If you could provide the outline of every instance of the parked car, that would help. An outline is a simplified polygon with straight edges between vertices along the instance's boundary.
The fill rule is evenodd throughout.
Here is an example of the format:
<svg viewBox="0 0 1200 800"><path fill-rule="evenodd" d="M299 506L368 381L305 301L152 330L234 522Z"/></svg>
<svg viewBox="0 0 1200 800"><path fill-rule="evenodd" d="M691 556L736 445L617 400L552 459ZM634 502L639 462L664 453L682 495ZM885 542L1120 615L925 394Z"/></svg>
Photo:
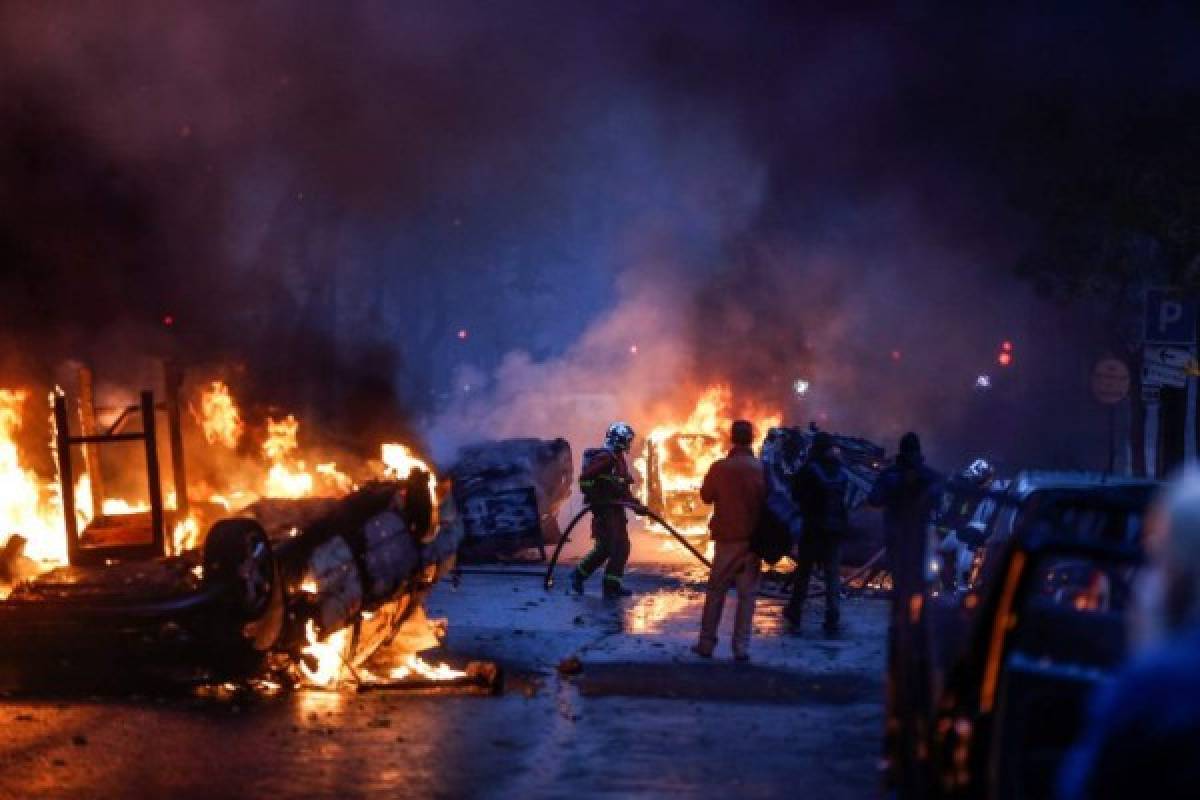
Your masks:
<svg viewBox="0 0 1200 800"><path fill-rule="evenodd" d="M1142 521L1157 484L1076 473L1023 473L1004 491L986 495L995 504L977 554L977 568L966 591L950 594L929 589L924 610L901 650L893 649L891 666L893 694L889 712L889 751L902 797L1048 798L1059 761L1078 733L1090 689L1121 662L1126 651L1122 616L1140 560Z"/></svg>

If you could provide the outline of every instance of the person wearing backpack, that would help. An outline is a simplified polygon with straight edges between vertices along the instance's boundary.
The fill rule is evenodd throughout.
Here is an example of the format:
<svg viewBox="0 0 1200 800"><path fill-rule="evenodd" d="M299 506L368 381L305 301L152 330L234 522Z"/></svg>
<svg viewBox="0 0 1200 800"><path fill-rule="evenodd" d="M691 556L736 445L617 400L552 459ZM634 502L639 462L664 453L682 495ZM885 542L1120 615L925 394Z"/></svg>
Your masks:
<svg viewBox="0 0 1200 800"><path fill-rule="evenodd" d="M840 619L840 566L841 544L848 527L847 493L849 477L843 465L833 437L823 431L814 435L806 463L795 475L792 488L793 498L802 516L804 532L797 547L797 564L791 599L782 613L795 631L802 626L802 612L808 594L811 575L816 564L821 566L825 582L824 633L829 636L837 635Z"/></svg>
<svg viewBox="0 0 1200 800"><path fill-rule="evenodd" d="M702 617L699 641L691 650L702 657L711 657L718 641L717 634L728 590L732 584L737 590L737 605L732 643L735 660L747 661L760 568L760 557L752 550L751 539L764 507L766 495L766 479L763 464L753 453L754 430L750 421L738 420L732 423L731 433L732 447L727 456L715 462L705 476L701 489L701 500L715 506L709 525L714 545L714 553Z"/></svg>
<svg viewBox="0 0 1200 800"><path fill-rule="evenodd" d="M623 586L624 571L631 551L625 507L641 514L643 510L632 494L633 479L626 458L635 437L634 429L625 422L614 422L606 431L604 447L585 449L579 480L579 484L585 500L592 508L592 534L595 544L571 574L571 589L578 594L584 594L586 580L603 565L602 591L605 599L616 599L630 596L632 592Z"/></svg>

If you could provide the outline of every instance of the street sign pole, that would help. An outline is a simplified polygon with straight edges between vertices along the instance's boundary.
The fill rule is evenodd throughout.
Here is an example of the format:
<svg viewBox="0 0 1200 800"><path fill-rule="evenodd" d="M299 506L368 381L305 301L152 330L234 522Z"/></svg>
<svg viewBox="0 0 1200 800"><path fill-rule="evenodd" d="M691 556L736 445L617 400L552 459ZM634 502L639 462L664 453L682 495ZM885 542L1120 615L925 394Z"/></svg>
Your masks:
<svg viewBox="0 0 1200 800"><path fill-rule="evenodd" d="M1198 307L1195 296L1173 287L1153 287L1145 292L1142 382L1145 399L1156 412L1149 415L1147 435L1152 425L1156 433L1146 439L1155 449L1155 474L1161 475L1175 467L1195 452L1195 419L1193 377L1200 370L1195 358L1197 334Z"/></svg>
<svg viewBox="0 0 1200 800"><path fill-rule="evenodd" d="M1107 473L1111 475L1115 472L1117 439L1116 410L1116 405L1109 404L1109 448Z"/></svg>

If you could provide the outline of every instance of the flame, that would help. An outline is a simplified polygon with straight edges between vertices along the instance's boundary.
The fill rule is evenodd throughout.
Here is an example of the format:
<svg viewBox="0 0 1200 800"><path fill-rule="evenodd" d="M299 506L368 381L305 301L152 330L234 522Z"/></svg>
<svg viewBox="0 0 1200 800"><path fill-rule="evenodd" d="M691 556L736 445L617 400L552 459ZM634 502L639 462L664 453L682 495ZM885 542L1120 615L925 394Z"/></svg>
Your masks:
<svg viewBox="0 0 1200 800"><path fill-rule="evenodd" d="M15 532L25 537L24 554L43 569L66 563L67 551L61 492L57 479L45 479L23 462L17 438L23 426L25 405L32 392L23 388L0 388L0 546ZM317 494L339 497L357 489L355 481L333 461L323 462L309 470L298 442L299 420L290 414L280 419L267 418L262 450L268 465L245 485L191 486L194 496L232 511L245 506L260 496L253 490L260 482L266 497L297 498ZM219 447L236 448L247 427L228 385L215 380L205 385L191 411L208 442ZM76 512L76 522L81 531L98 516L135 515L149 510L148 501L106 496L102 504L94 497L91 474L83 470L72 489ZM430 472L430 492L435 491L436 477L427 464L401 443L383 444L384 478L405 478L414 466ZM196 547L201 538L197 519L190 517L176 521L168 536L174 554ZM177 508L173 492L165 493L164 508ZM50 442L50 452L54 455L55 442Z"/></svg>
<svg viewBox="0 0 1200 800"><path fill-rule="evenodd" d="M41 481L35 472L22 465L16 436L23 424L23 407L29 393L22 389L0 389L0 540L6 541L11 534L18 533L26 538L25 555L36 561L60 564L66 562L66 544L63 529L62 505L55 486Z"/></svg>
<svg viewBox="0 0 1200 800"><path fill-rule="evenodd" d="M345 473L337 469L336 462L317 464L315 471L318 478L335 493L339 495L350 493L358 488L355 482Z"/></svg>
<svg viewBox="0 0 1200 800"><path fill-rule="evenodd" d="M707 516L698 495L704 476L715 461L725 456L729 447L729 431L734 417L732 391L728 386L716 385L705 388L687 415L675 421L662 423L654 427L646 438L646 445L641 456L635 460L635 467L644 477L639 487L640 499L653 506L649 494L652 481L660 487L666 507L664 516L684 535L703 535L707 534L705 522L672 520L673 500L678 500L685 506L695 510L687 516ZM756 435L761 437L769 428L782 424L782 413L743 405L740 416L749 420L755 425ZM656 450L658 457L654 466L656 475L649 476L651 447Z"/></svg>
<svg viewBox="0 0 1200 800"><path fill-rule="evenodd" d="M279 462L289 457L291 453L298 448L298 436L299 422L294 415L289 415L285 418L278 421L268 416L267 423L267 435L262 446L263 452L270 461Z"/></svg>
<svg viewBox="0 0 1200 800"><path fill-rule="evenodd" d="M382 445L381 452L381 459L385 466L385 476L397 479L406 479L413 468L419 468L429 474L429 486L430 492L436 494L436 475L425 461L415 456L407 446L397 443L387 443Z"/></svg>
<svg viewBox="0 0 1200 800"><path fill-rule="evenodd" d="M263 452L271 463L265 482L265 494L269 497L296 498L311 495L313 487L313 476L306 471L304 462L292 459L292 453L298 449L298 434L299 422L292 414L281 420L267 419L267 435L262 445Z"/></svg>
<svg viewBox="0 0 1200 800"><path fill-rule="evenodd" d="M294 458L294 453L299 450L298 441L299 422L292 414L281 420L267 419L267 435L262 446L263 452L271 463L265 481L265 495L269 497L286 498L299 498L313 495L316 488L320 489L322 495L340 496L356 490L357 484L346 473L339 470L335 462L319 463L311 473L307 468L305 461Z"/></svg>
<svg viewBox="0 0 1200 800"><path fill-rule="evenodd" d="M394 681L406 680L415 677L431 681L446 681L467 676L467 672L452 667L444 663L431 665L416 654L410 654L405 658L403 663L391 669L387 678Z"/></svg>
<svg viewBox="0 0 1200 800"><path fill-rule="evenodd" d="M172 534L172 552L177 555L197 547L199 543L199 526L195 518L190 515L175 524Z"/></svg>
<svg viewBox="0 0 1200 800"><path fill-rule="evenodd" d="M200 399L200 410L192 409L193 416L202 427L206 441L210 444L216 444L231 449L236 449L245 427L237 407L227 385L220 381L213 381L207 389L202 392Z"/></svg>
<svg viewBox="0 0 1200 800"><path fill-rule="evenodd" d="M334 688L339 680L344 664L344 656L351 632L350 628L343 628L332 633L323 640L319 638L315 623L310 619L306 626L306 644L301 653L311 658L299 660L299 670L306 684L322 688ZM315 667L310 667L308 661L315 661Z"/></svg>

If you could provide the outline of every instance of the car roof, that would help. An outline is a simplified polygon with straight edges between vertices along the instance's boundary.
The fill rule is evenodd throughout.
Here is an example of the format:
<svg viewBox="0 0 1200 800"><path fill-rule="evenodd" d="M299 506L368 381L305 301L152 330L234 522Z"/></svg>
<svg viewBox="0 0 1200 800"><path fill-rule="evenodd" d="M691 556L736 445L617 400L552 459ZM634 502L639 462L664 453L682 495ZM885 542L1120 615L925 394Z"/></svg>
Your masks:
<svg viewBox="0 0 1200 800"><path fill-rule="evenodd" d="M1152 492L1160 486L1160 482L1150 479L1096 472L1027 470L1018 473L1007 488L1009 492L1023 498L1036 491L1043 490L1066 489L1144 488L1148 492Z"/></svg>

